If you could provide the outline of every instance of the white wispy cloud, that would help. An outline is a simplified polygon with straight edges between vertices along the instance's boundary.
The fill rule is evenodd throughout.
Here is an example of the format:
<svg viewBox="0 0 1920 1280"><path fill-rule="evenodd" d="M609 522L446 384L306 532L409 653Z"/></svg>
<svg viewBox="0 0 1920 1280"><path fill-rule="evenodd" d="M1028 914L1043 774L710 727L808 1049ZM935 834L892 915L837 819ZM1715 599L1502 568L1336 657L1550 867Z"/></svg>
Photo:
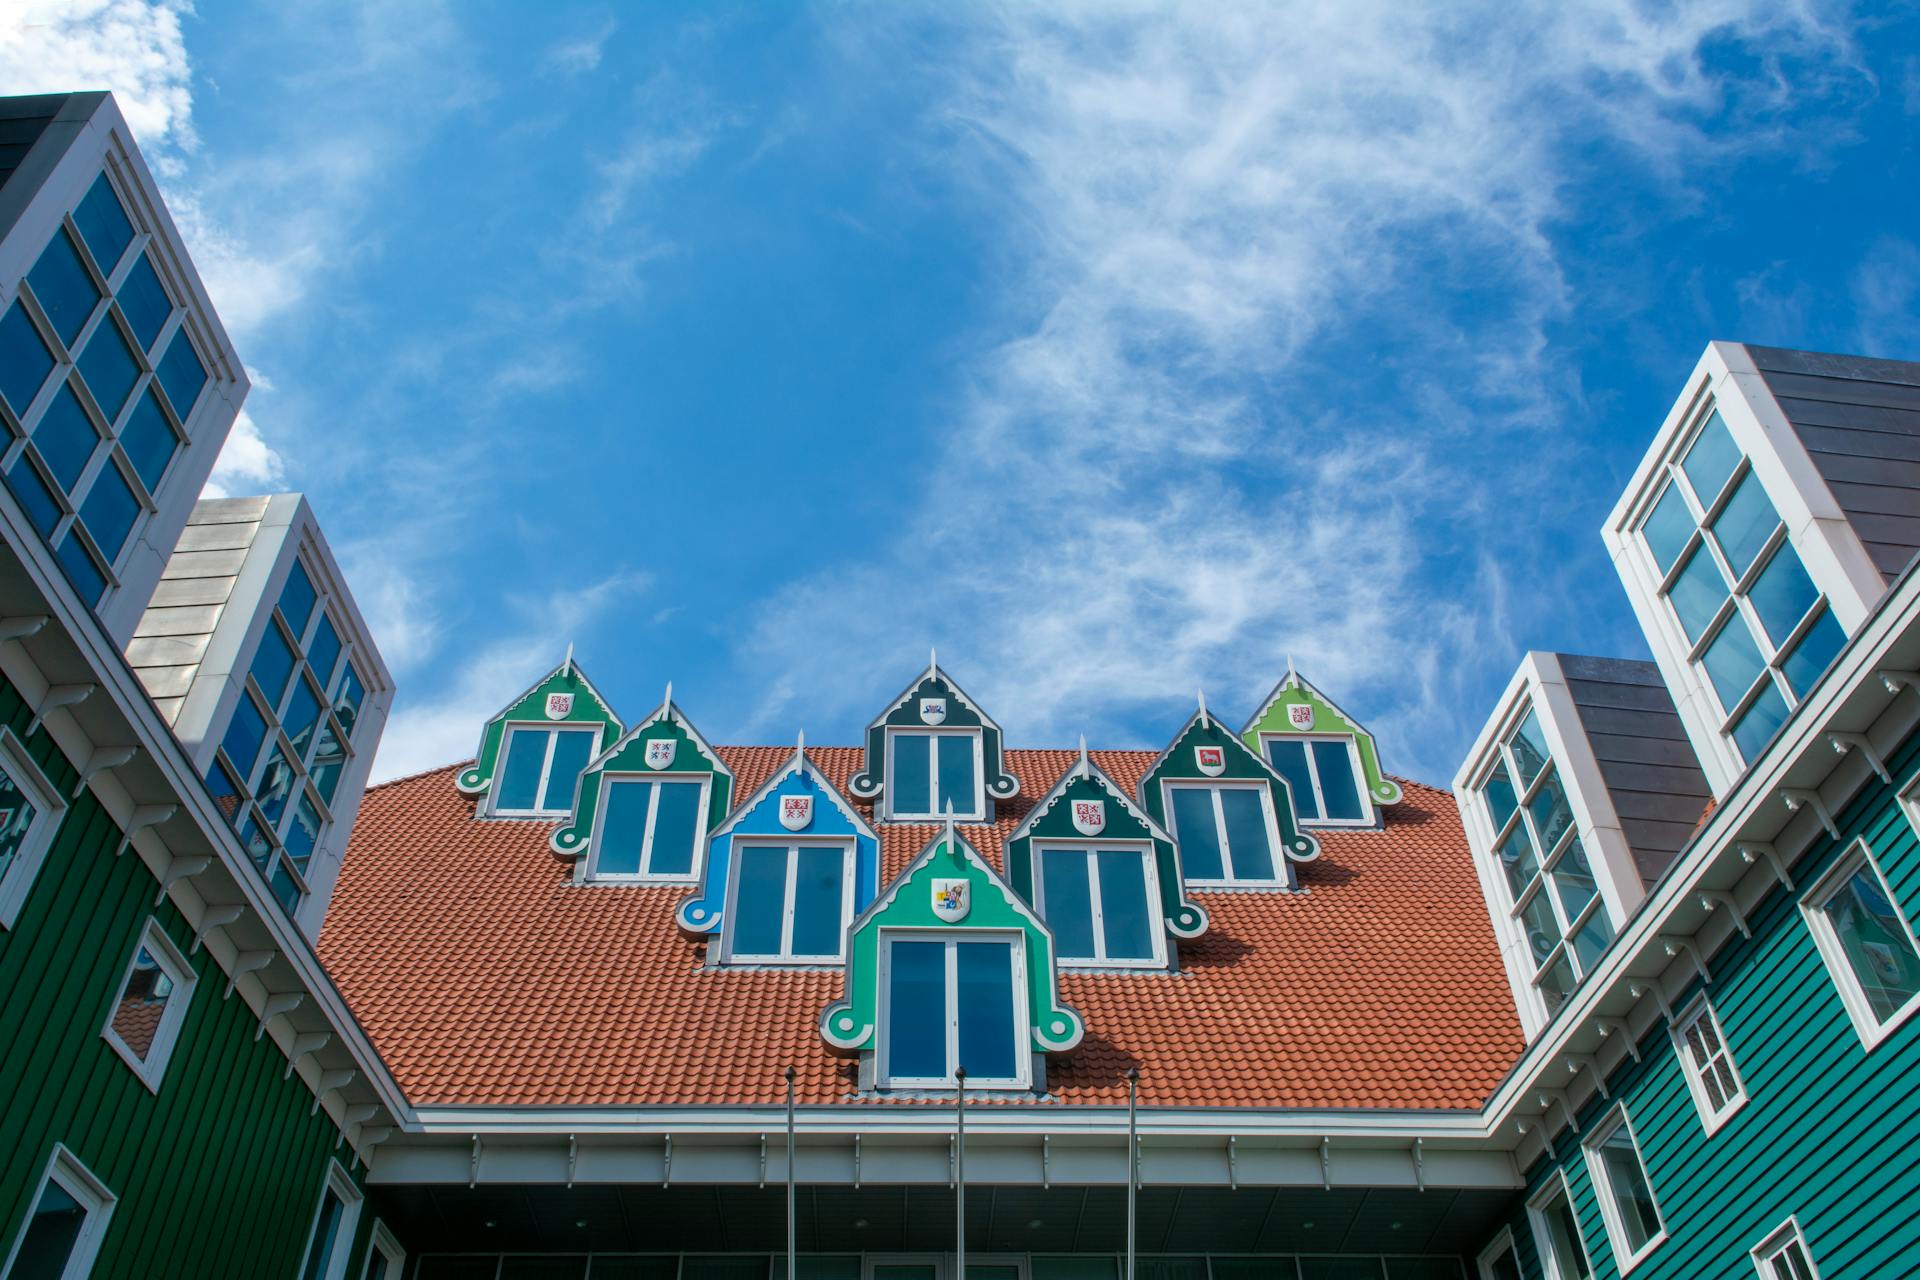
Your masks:
<svg viewBox="0 0 1920 1280"><path fill-rule="evenodd" d="M179 18L188 4L135 0L18 0L0 7L0 83L10 95L112 89L131 128L153 153L149 158L163 173L177 164L177 151L193 146L189 65Z"/></svg>
<svg viewBox="0 0 1920 1280"><path fill-rule="evenodd" d="M618 24L611 18L607 18L591 32L578 37L560 40L548 46L540 60L545 69L567 75L577 75L596 70L602 62L605 44L618 28Z"/></svg>

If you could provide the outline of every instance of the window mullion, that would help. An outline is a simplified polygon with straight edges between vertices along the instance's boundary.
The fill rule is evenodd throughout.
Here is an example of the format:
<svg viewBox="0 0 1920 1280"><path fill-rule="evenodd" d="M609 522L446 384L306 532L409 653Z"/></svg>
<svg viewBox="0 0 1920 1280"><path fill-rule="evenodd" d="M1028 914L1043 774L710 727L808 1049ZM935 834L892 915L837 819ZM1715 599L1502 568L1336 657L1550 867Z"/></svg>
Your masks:
<svg viewBox="0 0 1920 1280"><path fill-rule="evenodd" d="M1235 879L1233 862L1224 815L1223 789L1218 787L1209 789L1216 823L1216 839L1221 852L1223 880L1230 881Z"/></svg>
<svg viewBox="0 0 1920 1280"><path fill-rule="evenodd" d="M959 1060L959 1015L957 957L957 943L949 938L944 945L944 975L947 1024L947 1077L953 1077L961 1064Z"/></svg>
<svg viewBox="0 0 1920 1280"><path fill-rule="evenodd" d="M798 846L789 845L786 850L783 922L781 953L783 957L791 957L793 953L793 936L796 912Z"/></svg>
<svg viewBox="0 0 1920 1280"><path fill-rule="evenodd" d="M660 805L660 789L657 783L650 781L626 784L650 788L647 817L643 832L641 857L639 861L641 875L651 875L651 864L655 827Z"/></svg>
<svg viewBox="0 0 1920 1280"><path fill-rule="evenodd" d="M533 808L537 810L544 808L544 802L549 780L552 762L560 735L557 731L549 731L537 790L534 799Z"/></svg>
<svg viewBox="0 0 1920 1280"><path fill-rule="evenodd" d="M1098 852L1090 849L1086 852L1084 863L1089 885L1089 899L1095 957L1104 962L1107 958L1107 941L1104 930L1103 904L1100 894L1100 878L1098 872Z"/></svg>

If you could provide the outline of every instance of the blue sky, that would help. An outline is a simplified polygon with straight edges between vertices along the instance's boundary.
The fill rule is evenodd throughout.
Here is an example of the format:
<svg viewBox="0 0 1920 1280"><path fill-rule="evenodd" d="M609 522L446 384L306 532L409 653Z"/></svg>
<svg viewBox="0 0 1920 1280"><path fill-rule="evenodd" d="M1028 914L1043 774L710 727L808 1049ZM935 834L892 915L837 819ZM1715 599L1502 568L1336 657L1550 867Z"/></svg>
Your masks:
<svg viewBox="0 0 1920 1280"><path fill-rule="evenodd" d="M1920 258L1911 215L1919 185L1920 16L1911 8L1711 2L1441 5L1425 17L1384 0L1284 6L1033 6L169 5L87 0L0 17L0 79L21 88L114 87L140 134L257 386L215 480L227 492L298 488L311 497L401 685L376 773L387 776L464 757L486 716L574 645L599 686L629 716L655 705L664 683L716 741L847 741L939 646L943 664L1004 724L1014 745L1163 745L1203 685L1214 708L1246 716L1288 659L1376 731L1389 770L1443 784L1525 648L1645 655L1597 531L1636 460L1710 338L1920 357Z"/></svg>

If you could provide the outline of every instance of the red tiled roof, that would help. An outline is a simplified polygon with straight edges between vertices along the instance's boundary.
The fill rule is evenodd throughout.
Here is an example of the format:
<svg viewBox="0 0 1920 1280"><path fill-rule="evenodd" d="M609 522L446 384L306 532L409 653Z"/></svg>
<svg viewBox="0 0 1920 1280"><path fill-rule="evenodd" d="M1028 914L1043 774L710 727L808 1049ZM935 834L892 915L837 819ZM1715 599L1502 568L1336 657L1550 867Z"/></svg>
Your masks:
<svg viewBox="0 0 1920 1280"><path fill-rule="evenodd" d="M573 886L570 867L548 853L549 823L474 819L474 801L454 789L455 765L367 791L318 945L324 963L413 1104L772 1105L783 1098L782 1068L795 1066L799 1100L820 1105L857 1099L853 1064L830 1052L816 1029L822 1009L841 995L841 972L704 969L704 946L679 935L671 918L686 886ZM1179 945L1181 973L1061 973L1061 997L1085 1017L1086 1039L1046 1068L1051 1101L1111 1105L1124 1100L1126 1068L1138 1065L1142 1105L1310 1108L1477 1108L1516 1060L1523 1040L1454 802L1446 792L1410 782L1380 831L1317 831L1324 854L1298 870L1305 893L1195 892L1212 917L1205 937ZM996 866L1006 837L1077 757L1065 750L1008 750L1005 766L1021 779L1021 797L999 806L996 824L959 829ZM791 748L722 748L742 800L791 757ZM933 825L883 825L883 880L894 875L936 834ZM1131 792L1156 757L1151 751L1093 751L1093 760ZM861 766L859 748L812 748L808 754L837 787Z"/></svg>

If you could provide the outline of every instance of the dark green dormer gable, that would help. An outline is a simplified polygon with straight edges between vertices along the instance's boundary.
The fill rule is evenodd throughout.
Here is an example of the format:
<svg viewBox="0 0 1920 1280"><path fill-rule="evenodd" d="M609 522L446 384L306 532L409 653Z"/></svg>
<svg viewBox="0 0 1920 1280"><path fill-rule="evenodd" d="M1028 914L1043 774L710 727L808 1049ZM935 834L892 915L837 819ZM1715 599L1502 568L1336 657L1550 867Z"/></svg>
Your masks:
<svg viewBox="0 0 1920 1280"><path fill-rule="evenodd" d="M623 731L623 724L569 653L565 661L509 702L483 729L474 764L457 775L455 785L462 793L480 797L480 812L489 816L562 817L572 810L577 777L590 760Z"/></svg>
<svg viewBox="0 0 1920 1280"><path fill-rule="evenodd" d="M1246 744L1288 779L1295 796L1297 813L1304 826L1367 827L1379 824L1378 807L1400 802L1401 786L1383 774L1373 736L1295 671L1290 659L1286 674L1241 732Z"/></svg>
<svg viewBox="0 0 1920 1280"><path fill-rule="evenodd" d="M670 684L662 706L590 761L582 774L570 822L553 832L548 842L556 856L576 861L576 882L697 883L702 873L708 833L724 819L731 807L733 776L730 769L674 703Z"/></svg>
<svg viewBox="0 0 1920 1280"><path fill-rule="evenodd" d="M1320 853L1318 842L1299 827L1287 781L1207 710L1203 697L1198 709L1142 778L1138 799L1148 815L1174 838L1187 887L1295 887L1291 863L1310 861Z"/></svg>
<svg viewBox="0 0 1920 1280"><path fill-rule="evenodd" d="M1077 1046L1085 1032L1082 1017L1058 998L1053 937L1043 922L949 823L851 925L842 999L826 1008L819 1019L822 1037L838 1052L863 1055L862 1079L881 1089L953 1088L957 1066L965 1069L969 1085L978 1088L1033 1088L1040 1084L1034 1055L1065 1052Z"/></svg>
<svg viewBox="0 0 1920 1280"><path fill-rule="evenodd" d="M1034 906L1053 932L1060 964L1147 968L1165 967L1170 959L1164 935L1193 939L1205 931L1208 921L1205 910L1187 898L1173 837L1088 757L1083 740L1079 760L1035 806L1007 840L1007 867L1009 883Z"/></svg>
<svg viewBox="0 0 1920 1280"><path fill-rule="evenodd" d="M867 728L864 768L849 780L849 791L858 798L875 800L876 817L889 821L940 821L948 814L962 822L992 822L995 804L1018 795L1019 781L1003 768L1003 731L932 659L925 674L905 689Z"/></svg>

